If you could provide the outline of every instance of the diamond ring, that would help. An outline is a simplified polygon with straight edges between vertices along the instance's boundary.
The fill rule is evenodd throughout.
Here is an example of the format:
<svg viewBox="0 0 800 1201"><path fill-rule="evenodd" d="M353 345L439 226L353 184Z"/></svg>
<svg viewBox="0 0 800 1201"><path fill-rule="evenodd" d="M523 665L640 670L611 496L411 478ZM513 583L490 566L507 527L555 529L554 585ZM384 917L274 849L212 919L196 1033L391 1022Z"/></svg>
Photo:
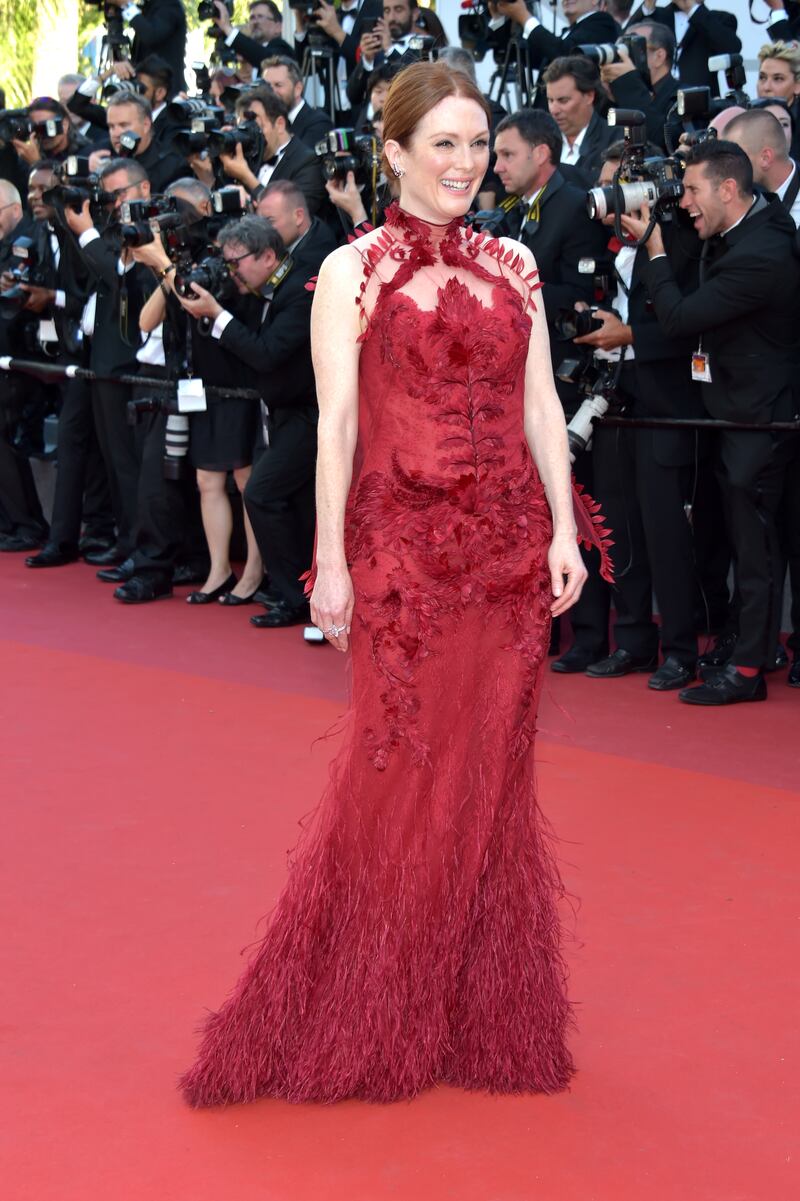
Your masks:
<svg viewBox="0 0 800 1201"><path fill-rule="evenodd" d="M338 637L340 633L345 632L346 626L339 627L333 624L326 633L334 637Z"/></svg>

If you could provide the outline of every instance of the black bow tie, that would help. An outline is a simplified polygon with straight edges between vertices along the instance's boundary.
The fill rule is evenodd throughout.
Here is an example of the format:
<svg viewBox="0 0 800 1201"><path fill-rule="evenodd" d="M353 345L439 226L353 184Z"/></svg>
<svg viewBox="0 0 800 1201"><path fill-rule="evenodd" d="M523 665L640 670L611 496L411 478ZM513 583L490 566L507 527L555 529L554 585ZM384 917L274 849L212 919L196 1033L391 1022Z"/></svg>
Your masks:
<svg viewBox="0 0 800 1201"><path fill-rule="evenodd" d="M264 160L263 165L270 167L274 167L278 164L280 157L280 151L274 155Z"/></svg>

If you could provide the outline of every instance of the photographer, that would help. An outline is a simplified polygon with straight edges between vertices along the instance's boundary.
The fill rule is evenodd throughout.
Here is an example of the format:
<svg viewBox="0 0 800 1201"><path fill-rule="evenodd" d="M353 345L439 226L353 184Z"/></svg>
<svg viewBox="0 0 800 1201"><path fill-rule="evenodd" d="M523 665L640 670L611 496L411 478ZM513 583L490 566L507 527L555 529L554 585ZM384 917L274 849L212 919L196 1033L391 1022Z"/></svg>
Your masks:
<svg viewBox="0 0 800 1201"><path fill-rule="evenodd" d="M303 97L304 82L297 64L293 58L279 57L267 57L261 65L261 74L264 81L285 104L288 111L288 119L292 134L312 150L333 126L328 114L307 104Z"/></svg>
<svg viewBox="0 0 800 1201"><path fill-rule="evenodd" d="M753 172L747 155L733 142L708 140L692 148L687 157L681 206L689 215L704 245L699 288L685 295L675 280L657 225L647 243L647 282L659 322L669 336L697 338L697 348L692 357L692 376L701 383L705 407L713 418L762 424L793 418L797 408L797 354L796 315L800 294L800 265L795 254L795 225L780 203L753 196ZM765 669L774 659L780 622L782 556L775 524L792 440L768 432L720 431L717 437L720 474L736 564L735 574L739 604L737 641L727 666L706 675L707 683L681 692L682 701L713 706L766 699ZM644 234L649 214L643 210L642 220L623 217L625 229L637 239Z"/></svg>
<svg viewBox="0 0 800 1201"><path fill-rule="evenodd" d="M84 336L91 339L90 368L101 377L131 374L137 367L136 352L139 346L138 325L140 309L154 286L150 272L135 262L130 252L122 244L119 229L119 210L123 202L150 197L150 184L144 168L135 159L111 159L99 172L104 190L112 197L109 223L100 232L87 200L78 214L68 207L65 211L66 222L76 238L96 290L90 298L82 321ZM117 544L104 553L85 555L87 561L104 568L122 562L131 552L135 525L138 462L133 431L127 420L127 406L130 396L130 385L99 380L92 384L92 404L97 436L108 474L117 531Z"/></svg>
<svg viewBox="0 0 800 1201"><path fill-rule="evenodd" d="M114 155L130 156L146 173L154 193L160 193L173 182L185 175L186 165L179 155L156 142L153 135L152 111L149 102L142 96L124 93L111 98L107 108L108 131Z"/></svg>
<svg viewBox="0 0 800 1201"><path fill-rule="evenodd" d="M664 24L673 34L676 44L675 67L680 87L708 86L715 97L719 95L718 79L708 68L708 58L719 55L740 53L743 45L737 34L737 18L732 14L719 9L709 10L703 0L676 0L663 7L650 3L642 6L642 14L647 20Z"/></svg>
<svg viewBox="0 0 800 1201"><path fill-rule="evenodd" d="M182 0L143 0L139 3L134 3L129 0L105 0L106 8L121 10L124 21L134 30L134 38L131 50L131 59L135 67L150 54L157 54L167 62L172 72L172 81L176 91L183 91L186 87L184 72L186 52L186 18Z"/></svg>
<svg viewBox="0 0 800 1201"><path fill-rule="evenodd" d="M267 628L306 623L310 614L300 577L311 564L314 529L314 486L318 411L310 346L311 292L306 288L307 270L296 270L274 225L258 217L246 217L223 228L219 240L225 260L230 263L239 292L260 295L263 300L259 329L253 330L227 310L205 290L195 285L199 299L181 301L194 317L206 317L212 324L211 335L256 373L265 408L265 445L245 491L245 503L273 587L281 596L264 614L250 619L253 625Z"/></svg>
<svg viewBox="0 0 800 1201"><path fill-rule="evenodd" d="M257 404L253 400L205 394L205 408L178 419L177 426L188 425L188 458L175 455L172 439L176 424L174 401L167 392L157 392L155 405L146 386L134 388L134 399L145 410L137 412L136 437L141 450L134 551L120 567L100 573L102 580L120 583L113 596L126 604L144 604L171 595L176 570L184 582L200 582L203 586L186 599L195 606L221 599L226 605L244 603L260 584L264 570L247 520L248 561L240 582L232 577L230 561L232 514L225 483L230 470L240 493L249 477L258 420ZM248 372L210 336L206 323L193 319L184 310L179 299L193 273L208 264L211 192L198 181L186 177L170 187L163 201L178 201L179 224L171 211L163 217L179 250L170 254L161 234L131 250L135 260L151 269L157 286L141 310L139 325L147 340L137 355L141 374L173 380L198 379L206 386L249 385ZM226 277L220 286L224 289L231 282ZM200 268L189 265L199 259Z"/></svg>
<svg viewBox="0 0 800 1201"><path fill-rule="evenodd" d="M620 27L608 12L602 10L598 0L562 0L562 11L567 25L560 36L547 30L538 18L531 13L524 0L489 0L489 10L492 16L491 28L502 33L507 41L511 29L510 22L521 30L522 43L526 51L530 67L540 71L557 58L575 54L581 44L606 44L615 42L620 33Z"/></svg>
<svg viewBox="0 0 800 1201"><path fill-rule="evenodd" d="M263 187L273 180L285 179L295 183L305 196L310 212L316 215L322 207L326 196L321 169L316 154L293 135L289 127L288 110L285 104L271 89L265 85L254 89L236 101L236 113L242 118L251 113L263 136L265 144L263 162L256 172L248 166L241 145L237 145L235 155L220 156L226 174L244 186L256 201Z"/></svg>
<svg viewBox="0 0 800 1201"><path fill-rule="evenodd" d="M368 25L373 26L383 18L383 0L352 0L348 3L343 3L337 8L323 0L314 6L314 17L308 18L307 5L298 0L291 0L295 21L295 47L298 59L302 59L307 49L309 31L317 31L327 37L335 51L334 68L338 82L343 85L357 66L359 48L363 52L362 39ZM334 96L334 106L337 114L343 115L347 110L340 96ZM329 110L331 97L327 97L326 106Z"/></svg>
<svg viewBox="0 0 800 1201"><path fill-rule="evenodd" d="M646 129L648 141L664 150L664 128L668 114L676 99L678 85L672 73L675 53L675 38L667 26L659 23L632 26L625 29L627 34L646 37L647 43L647 63L650 80L650 87L633 64L625 46L619 48L624 61L601 66L601 81L607 86L614 104L622 108L644 111L647 121Z"/></svg>
<svg viewBox="0 0 800 1201"><path fill-rule="evenodd" d="M252 65L256 77L265 59L277 56L295 61L294 49L282 38L282 17L280 9L270 0L255 0L249 7L248 33L244 33L233 26L230 13L223 0L215 0L217 15L214 19L214 23L224 36L225 43L232 48L239 57Z"/></svg>
<svg viewBox="0 0 800 1201"><path fill-rule="evenodd" d="M17 552L36 549L47 537L47 523L42 510L28 458L17 453L12 445L14 434L30 385L22 376L2 371L0 375L0 551ZM13 249L16 239L31 236L33 222L23 212L20 194L14 185L0 178L0 273L3 291L8 292L15 282L9 273L18 263ZM32 324L32 315L20 306L0 303L0 356L24 354L26 350L25 330Z"/></svg>
<svg viewBox="0 0 800 1201"><path fill-rule="evenodd" d="M44 158L54 162L61 162L69 156L88 153L92 148L90 144L71 124L67 111L60 102L50 97L42 97L32 101L26 112L33 128L27 140L14 139L12 143L21 161L28 169Z"/></svg>
<svg viewBox="0 0 800 1201"><path fill-rule="evenodd" d="M790 17L785 0L765 0L767 7L771 10L767 30L769 37L776 42L784 42L796 41L800 35L800 13L798 13L796 4L791 5L792 13Z"/></svg>
<svg viewBox="0 0 800 1201"><path fill-rule="evenodd" d="M117 100L132 95L140 95L151 105L152 141L161 143L166 153L171 151L171 137L176 128L176 120L169 114L168 103L173 94L172 71L166 61L157 55L153 54L144 59L134 73L130 64L116 64L117 68L125 74L125 82L114 95ZM82 82L70 95L66 103L70 113L90 124L91 129L108 132L108 117L106 108L94 102L94 98L101 85L101 80L93 78ZM136 90L128 85L135 81Z"/></svg>
<svg viewBox="0 0 800 1201"><path fill-rule="evenodd" d="M257 215L271 222L277 231L293 260L293 270L299 273L306 270L309 279L317 273L325 257L336 248L337 243L329 226L316 217L311 218L303 193L292 183L284 180L271 183L261 196L256 208Z"/></svg>
<svg viewBox="0 0 800 1201"><path fill-rule="evenodd" d="M70 104L79 88L87 83L86 76L70 73L59 78L57 86L58 99L67 111L70 122L75 132L90 142L93 150L109 147L107 135L105 109L98 105L92 104L90 96L82 96L78 104L79 111L84 100L92 111L91 116L71 109ZM99 122L95 119L95 110L102 115Z"/></svg>
<svg viewBox="0 0 800 1201"><path fill-rule="evenodd" d="M604 428L602 424L594 429L592 440L593 487L615 532L614 653L585 667L592 678L618 678L632 672L656 668L659 637L664 661L650 676L648 686L656 692L680 689L695 679L697 655L694 608L697 587L692 527L686 516L687 506L696 507L699 450L697 436L691 431ZM598 360L620 363L614 398L628 416L703 418L700 385L687 380L686 364L693 350L690 337L672 338L663 332L650 304L647 282L648 257L645 249L624 242L617 247L614 262L615 293L594 314L601 327L574 341L591 349ZM694 232L662 217L662 231L672 269L684 288L697 286L699 246ZM598 184L610 188L625 151L619 143L607 149ZM608 628L608 591L602 606L594 615L594 625ZM661 613L660 628L652 619L653 590ZM614 225L613 209L602 221L607 228ZM577 658L573 649L563 659ZM583 616L579 614L576 643Z"/></svg>
<svg viewBox="0 0 800 1201"><path fill-rule="evenodd" d="M603 93L598 66L587 57L574 55L554 60L543 73L542 80L546 87L548 109L560 129L562 137L561 165L570 169L563 172L570 181L586 187L591 187L600 170L602 154L606 147L621 136L621 130L609 126L596 110L598 99Z"/></svg>

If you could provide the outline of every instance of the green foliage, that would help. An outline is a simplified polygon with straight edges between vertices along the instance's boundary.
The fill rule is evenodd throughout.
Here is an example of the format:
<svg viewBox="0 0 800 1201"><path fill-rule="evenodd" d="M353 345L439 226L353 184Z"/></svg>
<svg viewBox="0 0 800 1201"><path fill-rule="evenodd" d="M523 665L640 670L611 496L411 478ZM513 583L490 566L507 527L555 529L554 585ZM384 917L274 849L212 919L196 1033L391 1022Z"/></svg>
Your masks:
<svg viewBox="0 0 800 1201"><path fill-rule="evenodd" d="M3 0L0 4L0 83L5 90L7 107L19 107L29 103L31 92L40 4L45 9L52 7L50 0Z"/></svg>

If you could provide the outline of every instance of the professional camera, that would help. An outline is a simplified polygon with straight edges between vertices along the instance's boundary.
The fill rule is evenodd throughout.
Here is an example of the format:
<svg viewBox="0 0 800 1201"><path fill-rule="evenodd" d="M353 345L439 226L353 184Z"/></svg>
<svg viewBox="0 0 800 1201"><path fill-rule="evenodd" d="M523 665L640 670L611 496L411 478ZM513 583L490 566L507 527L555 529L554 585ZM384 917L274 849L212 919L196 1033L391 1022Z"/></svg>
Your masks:
<svg viewBox="0 0 800 1201"><path fill-rule="evenodd" d="M643 240L648 237L657 219L664 217L677 208L684 191L682 180L683 165L678 157L646 157L646 130L644 113L639 110L625 110L616 108L609 111L607 118L609 125L624 126L623 152L621 160L610 185L591 189L587 197L587 207L590 217L601 220L612 212L615 217L615 233L621 238L620 215L638 211L646 203L652 211L651 228Z"/></svg>
<svg viewBox="0 0 800 1201"><path fill-rule="evenodd" d="M178 153L184 157L207 150L211 133L218 130L225 115L224 111L221 107L207 103L204 99L198 97L173 101L167 107L167 113L172 117L185 120L187 125L175 130L171 138L172 143Z"/></svg>
<svg viewBox="0 0 800 1201"><path fill-rule="evenodd" d="M726 99L743 107L749 107L749 98L745 90L747 79L743 58L741 54L736 53L711 56L707 61L708 70L712 73L723 72L727 89Z"/></svg>
<svg viewBox="0 0 800 1201"><path fill-rule="evenodd" d="M9 143L14 140L27 142L33 131L33 124L28 115L28 109L19 109L15 110L0 110L0 142Z"/></svg>
<svg viewBox="0 0 800 1201"><path fill-rule="evenodd" d="M418 61L435 61L438 55L436 47L436 40L433 36L417 34L409 38L406 51L401 57L401 61L413 62Z"/></svg>
<svg viewBox="0 0 800 1201"><path fill-rule="evenodd" d="M586 336L602 327L603 323L592 315L598 311L598 306L595 305L587 309L578 310L574 309L559 309L558 314L554 322L554 329L557 337L565 341Z"/></svg>
<svg viewBox="0 0 800 1201"><path fill-rule="evenodd" d="M297 11L304 17L307 24L314 24L318 22L319 18L319 0L292 0L290 7L293 11Z"/></svg>
<svg viewBox="0 0 800 1201"><path fill-rule="evenodd" d="M231 185L211 191L211 205L213 213L229 219L238 219L247 212L247 206L243 202L240 188L236 185Z"/></svg>
<svg viewBox="0 0 800 1201"><path fill-rule="evenodd" d="M119 137L119 144L117 152L118 156L126 158L133 157L136 153L141 140L141 135L130 129L123 132Z"/></svg>
<svg viewBox="0 0 800 1201"><path fill-rule="evenodd" d="M237 145L241 145L244 157L250 170L255 172L262 162L265 148L265 140L258 124L251 114L245 113L245 120L234 128L211 131L208 136L208 153L210 158L217 158L223 155L235 155Z"/></svg>
<svg viewBox="0 0 800 1201"><path fill-rule="evenodd" d="M208 253L197 262L182 270L176 271L174 285L176 293L185 299L193 298L193 285L197 284L209 292L220 302L231 298L236 290L230 271L220 251L216 248L209 248Z"/></svg>
<svg viewBox="0 0 800 1201"><path fill-rule="evenodd" d="M462 47L470 51L477 63L483 61L488 51L493 48L495 60L500 62L503 54L498 54L498 49L492 44L494 31L488 26L491 17L486 0L462 0L462 11L458 18L458 37Z"/></svg>
<svg viewBox="0 0 800 1201"><path fill-rule="evenodd" d="M218 14L214 0L201 0L197 8L197 17L199 21L216 21ZM234 4L233 0L224 0L224 3L230 17L233 17Z"/></svg>
<svg viewBox="0 0 800 1201"><path fill-rule="evenodd" d="M10 317L26 303L28 296L21 285L42 285L44 280L33 239L21 236L12 243L12 266L8 272L14 282L10 288L0 294L0 315Z"/></svg>
<svg viewBox="0 0 800 1201"><path fill-rule="evenodd" d="M119 229L123 244L130 248L137 248L150 244L168 227L181 225L182 220L177 197L155 196L147 199L134 200L120 204L119 217Z"/></svg>
<svg viewBox="0 0 800 1201"><path fill-rule="evenodd" d="M112 195L104 190L99 176L90 170L89 157L70 155L61 163L53 167L59 183L44 191L43 198L45 204L58 208L69 208L79 213L88 200L93 217L97 221L114 199Z"/></svg>
<svg viewBox="0 0 800 1201"><path fill-rule="evenodd" d="M629 58L648 88L652 87L647 58L647 40L644 36L632 34L622 34L615 44L587 44L578 46L578 51L596 63L599 67L625 62L625 56L621 51L621 46L626 49Z"/></svg>
<svg viewBox="0 0 800 1201"><path fill-rule="evenodd" d="M339 180L342 184L346 182L348 171L354 173L357 186L362 187L375 182L380 158L377 139L370 135L355 135L353 128L341 127L332 130L320 141L315 146L315 152L320 159L323 173L327 180Z"/></svg>

